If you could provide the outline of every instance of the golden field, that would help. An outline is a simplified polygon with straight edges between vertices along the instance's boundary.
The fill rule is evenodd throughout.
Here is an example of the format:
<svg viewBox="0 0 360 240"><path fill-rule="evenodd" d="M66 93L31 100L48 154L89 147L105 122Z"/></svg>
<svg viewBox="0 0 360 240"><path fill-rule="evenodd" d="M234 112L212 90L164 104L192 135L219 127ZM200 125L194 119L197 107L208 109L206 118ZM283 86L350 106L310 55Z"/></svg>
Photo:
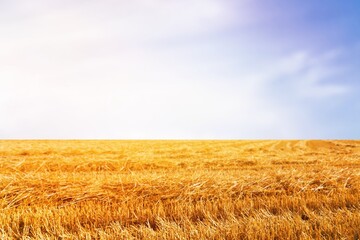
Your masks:
<svg viewBox="0 0 360 240"><path fill-rule="evenodd" d="M0 148L0 239L359 239L360 233L360 141L77 141L11 141L1 140Z"/></svg>

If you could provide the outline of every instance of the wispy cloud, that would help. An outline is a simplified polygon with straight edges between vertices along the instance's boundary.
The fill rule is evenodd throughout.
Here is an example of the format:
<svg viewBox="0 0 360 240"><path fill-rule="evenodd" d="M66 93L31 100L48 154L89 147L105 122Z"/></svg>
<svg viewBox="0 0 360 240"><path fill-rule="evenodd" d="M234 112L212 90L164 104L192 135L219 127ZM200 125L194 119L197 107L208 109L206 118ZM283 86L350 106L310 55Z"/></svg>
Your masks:
<svg viewBox="0 0 360 240"><path fill-rule="evenodd" d="M271 76L274 74L267 74L267 77L279 80L286 84L286 81L291 81L290 85L294 85L294 94L298 94L301 97L317 98L330 97L346 94L350 90L346 84L342 83L341 79L335 79L341 75L347 70L335 60L342 54L337 50L330 50L326 53L314 56L307 52L298 52L288 57L281 61L278 67L275 71L277 70L277 76Z"/></svg>

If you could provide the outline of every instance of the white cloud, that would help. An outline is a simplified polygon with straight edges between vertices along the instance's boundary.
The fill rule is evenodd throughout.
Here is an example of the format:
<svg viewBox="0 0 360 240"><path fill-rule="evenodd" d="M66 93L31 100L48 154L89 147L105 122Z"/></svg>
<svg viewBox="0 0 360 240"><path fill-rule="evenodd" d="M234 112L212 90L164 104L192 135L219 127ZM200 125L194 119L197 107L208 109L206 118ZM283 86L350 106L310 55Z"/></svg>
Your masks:
<svg viewBox="0 0 360 240"><path fill-rule="evenodd" d="M341 51L334 49L327 52L321 55L317 55L315 56L308 53L302 52L296 54L293 59L286 60L288 63L283 67L288 70L289 70L288 75L296 86L297 92L301 97L319 98L339 96L343 95L349 92L349 88L345 84L341 83L341 79L336 79L335 84L333 79L340 76L346 70L335 61L341 55ZM295 68L287 66L289 63L294 65Z"/></svg>

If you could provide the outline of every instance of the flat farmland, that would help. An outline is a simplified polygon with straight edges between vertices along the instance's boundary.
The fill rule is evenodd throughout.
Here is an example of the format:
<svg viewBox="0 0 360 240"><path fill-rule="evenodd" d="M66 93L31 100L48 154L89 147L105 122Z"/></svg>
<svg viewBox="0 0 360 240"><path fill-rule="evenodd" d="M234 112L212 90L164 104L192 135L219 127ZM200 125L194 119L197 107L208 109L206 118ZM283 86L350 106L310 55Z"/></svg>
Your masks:
<svg viewBox="0 0 360 240"><path fill-rule="evenodd" d="M360 141L331 140L253 141L172 141L148 140L118 141L68 140L64 141L26 140L0 140L0 239L360 239Z"/></svg>

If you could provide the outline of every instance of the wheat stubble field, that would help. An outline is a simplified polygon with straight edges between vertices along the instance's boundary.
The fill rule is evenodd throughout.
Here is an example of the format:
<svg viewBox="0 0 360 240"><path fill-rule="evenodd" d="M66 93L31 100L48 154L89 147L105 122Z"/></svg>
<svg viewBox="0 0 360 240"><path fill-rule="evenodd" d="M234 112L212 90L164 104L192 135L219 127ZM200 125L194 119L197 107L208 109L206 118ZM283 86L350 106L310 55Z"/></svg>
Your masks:
<svg viewBox="0 0 360 240"><path fill-rule="evenodd" d="M1 140L0 145L0 239L358 239L360 235L360 141L11 141Z"/></svg>

